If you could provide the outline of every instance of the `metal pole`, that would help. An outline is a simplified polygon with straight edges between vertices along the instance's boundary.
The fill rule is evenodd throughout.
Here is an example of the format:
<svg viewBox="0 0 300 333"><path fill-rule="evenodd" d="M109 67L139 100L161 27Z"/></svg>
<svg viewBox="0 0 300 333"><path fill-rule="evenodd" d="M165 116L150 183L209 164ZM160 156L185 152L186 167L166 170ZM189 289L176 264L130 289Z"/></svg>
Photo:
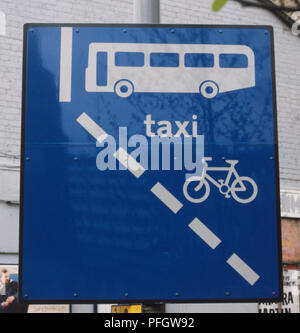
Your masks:
<svg viewBox="0 0 300 333"><path fill-rule="evenodd" d="M134 0L134 21L135 23L148 24L159 24L160 22L160 0Z"/></svg>
<svg viewBox="0 0 300 333"><path fill-rule="evenodd" d="M141 24L160 24L160 0L134 0L134 23ZM148 312L152 313L159 312L165 312L164 304L142 304L142 312Z"/></svg>

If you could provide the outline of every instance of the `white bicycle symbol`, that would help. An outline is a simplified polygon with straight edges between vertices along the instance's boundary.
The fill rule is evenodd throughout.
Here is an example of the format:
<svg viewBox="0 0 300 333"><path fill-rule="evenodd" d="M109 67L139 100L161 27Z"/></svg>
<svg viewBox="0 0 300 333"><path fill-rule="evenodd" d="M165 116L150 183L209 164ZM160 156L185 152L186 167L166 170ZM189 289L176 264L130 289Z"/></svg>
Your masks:
<svg viewBox="0 0 300 333"><path fill-rule="evenodd" d="M248 203L252 201L256 198L258 191L257 185L253 179L249 177L243 176L239 176L234 166L240 161L236 160L224 160L231 165L228 167L209 167L206 161L212 161L212 157L205 157L203 160L204 167L203 168L203 172L201 177L192 177L185 181L183 188L183 192L187 200L194 203L200 203L206 200L210 193L210 186L208 180L219 189L220 193L224 195L226 198L230 198L230 194L237 202L242 203ZM224 179L220 179L217 181L206 173L209 171L228 171L225 181ZM196 184L193 191L198 192L204 187L204 193L197 198L192 197L188 192L188 188L190 184ZM252 187L252 194L246 198L239 197L239 194L247 190L251 190ZM231 178L233 174L235 178L231 185L232 186L228 186Z"/></svg>

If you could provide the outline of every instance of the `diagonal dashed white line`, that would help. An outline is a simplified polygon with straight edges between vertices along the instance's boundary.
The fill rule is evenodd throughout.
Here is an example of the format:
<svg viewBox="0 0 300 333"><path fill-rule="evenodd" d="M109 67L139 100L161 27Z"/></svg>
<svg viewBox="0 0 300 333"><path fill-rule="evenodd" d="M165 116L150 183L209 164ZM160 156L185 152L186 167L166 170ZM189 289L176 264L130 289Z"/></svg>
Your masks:
<svg viewBox="0 0 300 333"><path fill-rule="evenodd" d="M91 135L100 143L105 140L108 136L108 134L93 120L85 113L84 112L76 119L79 124Z"/></svg>
<svg viewBox="0 0 300 333"><path fill-rule="evenodd" d="M238 273L248 282L251 286L254 285L259 278L259 275L251 268L238 256L234 253L233 253L231 257L227 260L227 263Z"/></svg>
<svg viewBox="0 0 300 333"><path fill-rule="evenodd" d="M226 262L239 274L252 286L261 277L251 268L238 256L234 253ZM151 192L169 208L175 215L183 206L183 204L161 184L158 182L151 188ZM221 240L204 224L197 218L193 218L195 219L188 225L203 241L213 249L214 249L220 244ZM99 142L103 141L107 138L108 134L84 112L77 118L77 122L90 134ZM146 170L122 148L119 148L114 154L115 158L119 160L136 178L139 178Z"/></svg>
<svg viewBox="0 0 300 333"><path fill-rule="evenodd" d="M121 147L114 153L114 157L120 161L136 178L139 178L145 171L145 170L142 165L137 162L130 154L128 154L126 150L125 150Z"/></svg>
<svg viewBox="0 0 300 333"><path fill-rule="evenodd" d="M221 240L204 224L197 218L193 218L195 219L189 224L189 226L203 241L213 249L215 249L221 242Z"/></svg>
<svg viewBox="0 0 300 333"><path fill-rule="evenodd" d="M183 204L171 193L162 185L158 182L151 188L151 192L167 206L172 212L176 214L183 206Z"/></svg>
<svg viewBox="0 0 300 333"><path fill-rule="evenodd" d="M77 118L77 122L91 135L100 143L106 139L108 135L105 131L84 112ZM129 154L122 148L120 148L114 153L114 157L120 161L136 178L139 178L145 171L142 165L141 165Z"/></svg>

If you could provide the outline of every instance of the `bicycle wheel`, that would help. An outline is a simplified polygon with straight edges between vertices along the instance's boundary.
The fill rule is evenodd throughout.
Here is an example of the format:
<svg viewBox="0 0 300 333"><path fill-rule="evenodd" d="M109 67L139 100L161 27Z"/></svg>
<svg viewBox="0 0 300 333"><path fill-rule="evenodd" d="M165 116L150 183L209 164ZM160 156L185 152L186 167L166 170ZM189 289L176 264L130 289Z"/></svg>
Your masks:
<svg viewBox="0 0 300 333"><path fill-rule="evenodd" d="M253 179L249 177L242 176L237 179L234 180L231 187L231 194L233 198L237 201L241 203L248 203L254 200L257 195L258 191L258 189L257 185ZM238 196L236 192L241 193L251 190L252 187L252 194L246 198L242 198ZM245 186L245 190L241 190L241 182ZM239 187L235 187L238 185L239 183ZM249 185L246 184L249 183Z"/></svg>
<svg viewBox="0 0 300 333"><path fill-rule="evenodd" d="M206 200L210 193L210 187L207 181L205 179L199 183L199 181L190 181L188 180L184 183L183 188L183 193L187 200L194 203L200 203ZM204 188L204 192L199 198L195 198L191 196L188 192L188 187L190 184L195 186L193 187L194 192L199 192ZM197 186L198 188L200 184L200 188L196 190L195 190Z"/></svg>

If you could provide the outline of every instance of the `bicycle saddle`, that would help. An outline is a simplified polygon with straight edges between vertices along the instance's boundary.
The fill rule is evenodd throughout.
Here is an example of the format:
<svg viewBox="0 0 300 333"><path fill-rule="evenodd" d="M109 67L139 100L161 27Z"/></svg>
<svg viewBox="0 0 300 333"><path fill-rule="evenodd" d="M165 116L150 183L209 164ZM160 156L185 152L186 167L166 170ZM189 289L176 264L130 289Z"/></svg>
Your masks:
<svg viewBox="0 0 300 333"><path fill-rule="evenodd" d="M234 165L238 163L240 161L236 160L225 160L225 162L230 163L228 164Z"/></svg>

